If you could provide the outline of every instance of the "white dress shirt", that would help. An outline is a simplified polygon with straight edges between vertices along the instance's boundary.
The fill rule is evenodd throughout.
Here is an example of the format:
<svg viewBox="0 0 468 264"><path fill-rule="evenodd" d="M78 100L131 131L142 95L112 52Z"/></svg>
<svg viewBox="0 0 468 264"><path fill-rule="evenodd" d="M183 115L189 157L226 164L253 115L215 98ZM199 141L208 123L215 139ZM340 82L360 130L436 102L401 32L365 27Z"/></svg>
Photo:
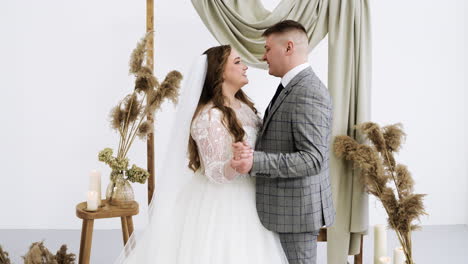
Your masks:
<svg viewBox="0 0 468 264"><path fill-rule="evenodd" d="M286 87L289 83L297 74L303 70L308 67L310 67L310 63L306 62L295 67L286 73L283 77L281 81L283 87Z"/></svg>

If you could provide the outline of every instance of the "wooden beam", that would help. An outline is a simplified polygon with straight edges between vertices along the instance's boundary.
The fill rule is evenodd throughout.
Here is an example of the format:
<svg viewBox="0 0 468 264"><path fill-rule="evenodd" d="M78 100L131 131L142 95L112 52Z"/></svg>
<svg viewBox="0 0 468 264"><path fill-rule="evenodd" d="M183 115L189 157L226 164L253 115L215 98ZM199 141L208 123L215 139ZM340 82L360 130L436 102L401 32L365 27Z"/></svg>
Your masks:
<svg viewBox="0 0 468 264"><path fill-rule="evenodd" d="M153 196L155 186L154 151L154 134L152 133L147 136L147 169L150 175L148 179L148 204L150 203ZM150 32L154 30L154 0L147 0L146 25L146 31ZM154 34L152 34L149 39L148 44L147 63L148 67L154 71ZM153 121L154 119L152 114L148 114L148 121Z"/></svg>

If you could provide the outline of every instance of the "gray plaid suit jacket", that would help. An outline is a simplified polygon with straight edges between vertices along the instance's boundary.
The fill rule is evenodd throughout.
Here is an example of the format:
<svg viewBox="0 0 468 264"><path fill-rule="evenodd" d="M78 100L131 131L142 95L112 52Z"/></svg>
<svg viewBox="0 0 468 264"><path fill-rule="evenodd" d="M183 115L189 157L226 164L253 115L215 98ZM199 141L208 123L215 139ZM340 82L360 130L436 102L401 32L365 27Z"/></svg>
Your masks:
<svg viewBox="0 0 468 264"><path fill-rule="evenodd" d="M296 75L282 91L271 108L268 116L264 118L263 126L258 136L255 148L253 163L250 175L256 177L256 205L260 220L267 229L281 233L297 233L310 232L319 229L325 225L329 226L334 222L335 212L333 205L329 174L329 157L332 121L332 102L328 90L315 74L310 66Z"/></svg>

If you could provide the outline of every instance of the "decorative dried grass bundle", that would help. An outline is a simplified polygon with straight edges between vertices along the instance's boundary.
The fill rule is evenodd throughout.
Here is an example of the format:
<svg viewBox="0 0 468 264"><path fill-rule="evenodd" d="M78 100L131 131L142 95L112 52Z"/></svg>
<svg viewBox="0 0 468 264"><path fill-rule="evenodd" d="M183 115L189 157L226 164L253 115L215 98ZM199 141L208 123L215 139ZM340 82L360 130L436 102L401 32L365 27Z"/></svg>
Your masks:
<svg viewBox="0 0 468 264"><path fill-rule="evenodd" d="M179 90L181 79L182 81L182 76L180 72L176 71L172 71L170 72L169 72L161 85L160 89L163 97L168 99L172 101L175 104L179 103L178 102Z"/></svg>
<svg viewBox="0 0 468 264"><path fill-rule="evenodd" d="M67 247L66 245L62 245L60 249L57 251L56 256L55 255L58 264L74 264L76 259L76 258L75 254L71 253L67 253Z"/></svg>
<svg viewBox="0 0 468 264"><path fill-rule="evenodd" d="M3 250L2 246L0 244L0 264L11 264L11 261L10 261L8 252L4 251Z"/></svg>
<svg viewBox="0 0 468 264"><path fill-rule="evenodd" d="M148 67L146 66L142 66L140 71L136 73L138 74L137 75L135 83L135 90L138 92L147 92L151 89L159 86L159 82L153 74L152 70Z"/></svg>
<svg viewBox="0 0 468 264"><path fill-rule="evenodd" d="M154 32L149 32L137 43L137 47L132 51L131 57L129 63L129 72L133 74L135 74L140 71L147 52L147 45L149 38Z"/></svg>
<svg viewBox="0 0 468 264"><path fill-rule="evenodd" d="M394 153L400 150L403 141L406 135L403 131L401 124L396 124L380 128L380 126L372 122L368 122L357 125L356 128L368 138L372 144L371 146L360 144L352 138L348 136L336 136L334 144L334 149L335 153L338 157L353 161L353 166L361 169L360 178L367 192L378 198L382 203L388 215L388 223L390 228L394 229L403 248L406 258L407 264L414 264L412 256L411 231L420 227L412 222L418 220L421 216L426 214L423 203L424 194L413 194L414 182L410 173L405 165L396 164L394 157Z"/></svg>
<svg viewBox="0 0 468 264"><path fill-rule="evenodd" d="M154 127L152 122L148 120L146 120L140 125L139 129L138 134L137 134L140 139L144 139L148 136L147 135L153 132L153 129Z"/></svg>
<svg viewBox="0 0 468 264"><path fill-rule="evenodd" d="M176 105L179 94L180 83L183 75L177 71L172 71L167 74L162 84L160 84L149 66L143 63L152 59L147 56L149 38L154 32L150 32L138 42L137 46L133 51L129 63L129 72L135 76L135 86L133 92L124 97L110 112L110 126L119 133L120 137L116 158L112 156L112 149L106 148L99 153L99 160L108 164L112 170L127 171L126 175L135 175L126 179L143 183L149 175L147 171L133 165L133 169L128 169L128 160L126 156L136 136L143 139L153 132L154 124L148 118L149 115L153 115L167 98ZM110 175L124 175L115 173ZM113 182L116 180L111 178Z"/></svg>
<svg viewBox="0 0 468 264"><path fill-rule="evenodd" d="M43 242L36 242L31 245L29 250L26 254L26 255L22 257L24 260L24 264L58 264L56 260L54 255L43 245Z"/></svg>
<svg viewBox="0 0 468 264"><path fill-rule="evenodd" d="M31 245L28 251L25 256L22 256L25 264L75 264L76 255L72 253L67 253L67 247L65 244L61 246L60 250L57 251L56 255L54 255L44 246L43 242L36 242ZM2 247L0 245L0 264L11 264L8 253L3 251Z"/></svg>

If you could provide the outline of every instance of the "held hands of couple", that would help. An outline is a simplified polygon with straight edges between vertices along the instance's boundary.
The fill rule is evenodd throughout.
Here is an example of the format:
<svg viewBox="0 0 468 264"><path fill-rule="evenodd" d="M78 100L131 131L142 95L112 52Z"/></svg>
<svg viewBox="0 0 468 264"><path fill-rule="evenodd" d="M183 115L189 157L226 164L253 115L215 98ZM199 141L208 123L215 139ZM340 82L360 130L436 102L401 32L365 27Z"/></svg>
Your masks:
<svg viewBox="0 0 468 264"><path fill-rule="evenodd" d="M248 173L251 169L253 164L253 150L249 145L248 143L244 141L245 142L237 142L232 144L233 152L233 156L231 160L231 167L235 169L238 173L244 174Z"/></svg>

